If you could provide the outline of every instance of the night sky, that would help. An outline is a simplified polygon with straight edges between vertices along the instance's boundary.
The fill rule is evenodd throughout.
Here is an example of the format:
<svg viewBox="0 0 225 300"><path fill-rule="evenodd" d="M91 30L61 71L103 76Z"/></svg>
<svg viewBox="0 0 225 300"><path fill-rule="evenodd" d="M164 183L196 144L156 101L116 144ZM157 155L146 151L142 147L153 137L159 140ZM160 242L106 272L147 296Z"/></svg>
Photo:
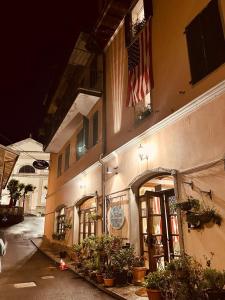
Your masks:
<svg viewBox="0 0 225 300"><path fill-rule="evenodd" d="M43 102L46 96L54 87L64 68L75 43L77 35L80 30L89 31L93 28L97 15L97 11L95 0L71 1L34 0L30 1L7 1L1 9L0 25L1 29L0 56L1 61L0 74L0 102L1 106L0 125L0 143L6 145L27 138L31 132L34 139L38 139L38 130L41 125L43 120L44 110Z"/></svg>

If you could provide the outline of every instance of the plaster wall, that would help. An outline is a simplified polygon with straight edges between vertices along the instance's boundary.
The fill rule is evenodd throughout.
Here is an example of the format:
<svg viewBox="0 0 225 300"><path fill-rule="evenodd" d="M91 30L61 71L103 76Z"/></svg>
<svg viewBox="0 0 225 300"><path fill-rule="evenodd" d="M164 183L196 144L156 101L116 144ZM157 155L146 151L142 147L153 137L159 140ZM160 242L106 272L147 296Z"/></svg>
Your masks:
<svg viewBox="0 0 225 300"><path fill-rule="evenodd" d="M127 50L125 46L125 39L124 24L120 29L105 52L106 62L106 94L107 116L107 153L111 153L115 149L174 112L224 79L225 75L225 63L194 85L190 84L191 77L190 72L190 67L187 48L186 37L184 33L186 27L192 20L209 2L209 0L183 0L185 1L174 0L170 1L158 0L153 2L152 33L152 57L154 86L151 92L152 114L140 122L135 122L135 113L133 107L126 107L128 69L127 62ZM220 0L219 1L221 16L224 28L225 12L225 2Z"/></svg>

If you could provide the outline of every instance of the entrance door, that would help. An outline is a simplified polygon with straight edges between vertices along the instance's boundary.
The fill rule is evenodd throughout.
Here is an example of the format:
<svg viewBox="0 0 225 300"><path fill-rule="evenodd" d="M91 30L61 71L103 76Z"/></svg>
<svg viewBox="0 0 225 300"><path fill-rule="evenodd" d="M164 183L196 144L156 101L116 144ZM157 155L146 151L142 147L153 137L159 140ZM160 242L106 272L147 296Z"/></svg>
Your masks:
<svg viewBox="0 0 225 300"><path fill-rule="evenodd" d="M176 211L172 208L175 201L174 189L169 189L158 192L146 191L145 194L139 197L140 224L141 242L141 252L146 258L149 269L153 271L162 266L164 266L165 262L176 256L179 256L180 252L179 239L178 224Z"/></svg>

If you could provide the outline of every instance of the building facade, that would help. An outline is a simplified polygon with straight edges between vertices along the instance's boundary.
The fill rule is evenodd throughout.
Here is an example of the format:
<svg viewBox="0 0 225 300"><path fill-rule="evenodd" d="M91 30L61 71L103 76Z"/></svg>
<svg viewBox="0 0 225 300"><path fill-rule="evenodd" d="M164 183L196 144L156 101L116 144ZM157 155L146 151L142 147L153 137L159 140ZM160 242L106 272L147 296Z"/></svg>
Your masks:
<svg viewBox="0 0 225 300"><path fill-rule="evenodd" d="M135 245L136 252L146 256L146 264L152 270L184 251L204 262L204 255L208 257L211 252L215 253L213 264L216 268L223 269L224 222L219 226L210 224L203 229L191 227L185 220L185 214L174 210L174 203L193 198L198 199L203 209L215 208L222 217L225 211L224 164L225 143L223 137L223 130L225 123L225 43L224 39L225 3L219 0L181 1L176 0L171 2L138 0L121 2L111 1L109 6L106 0L102 2L102 16L97 23L94 34L90 37L78 40L60 84L49 106L48 121L53 113L61 116L57 126L55 121L45 149L51 153L51 166L48 189L45 234L51 241L55 234L64 239L68 245L79 242L89 235L107 233L123 237L125 242ZM72 230L64 231L65 220L73 225ZM89 86L84 86L87 74L89 69ZM85 49L83 56L78 54L82 44ZM69 71L73 68L74 74L69 78ZM70 102L66 110L65 105L70 97ZM96 78L92 85L90 78ZM116 14L116 18L111 18L112 14Z"/></svg>
<svg viewBox="0 0 225 300"><path fill-rule="evenodd" d="M49 161L49 154L43 151L43 145L31 138L26 139L21 141L10 145L10 148L15 150L19 153L19 157L15 165L9 180L15 179L24 184L32 184L35 188L34 192L30 193L26 195L24 210L24 214L32 214L39 215L45 213L46 198L48 182L48 169L42 170L38 170L33 167L33 162L36 160L42 160ZM2 204L9 204L9 193L6 187L2 192ZM20 199L18 205L23 207L23 199Z"/></svg>

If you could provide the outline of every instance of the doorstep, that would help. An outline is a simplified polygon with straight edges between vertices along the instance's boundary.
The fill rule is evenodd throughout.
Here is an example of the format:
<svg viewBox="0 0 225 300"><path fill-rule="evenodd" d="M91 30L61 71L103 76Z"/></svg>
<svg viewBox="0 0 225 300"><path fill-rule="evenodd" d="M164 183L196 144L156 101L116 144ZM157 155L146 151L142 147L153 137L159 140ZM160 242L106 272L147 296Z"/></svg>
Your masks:
<svg viewBox="0 0 225 300"><path fill-rule="evenodd" d="M80 277L93 285L102 291L112 296L117 299L126 300L146 300L149 298L147 297L141 297L135 294L136 291L140 289L140 287L130 284L128 286L122 287L115 287L105 288L103 284L99 284L89 278L89 277L77 272L74 266L74 262L70 262L66 261L68 268L78 275ZM59 264L60 260L58 254L49 247L45 246L42 245L42 238L34 238L36 239L31 239L32 243L43 253L51 259Z"/></svg>

